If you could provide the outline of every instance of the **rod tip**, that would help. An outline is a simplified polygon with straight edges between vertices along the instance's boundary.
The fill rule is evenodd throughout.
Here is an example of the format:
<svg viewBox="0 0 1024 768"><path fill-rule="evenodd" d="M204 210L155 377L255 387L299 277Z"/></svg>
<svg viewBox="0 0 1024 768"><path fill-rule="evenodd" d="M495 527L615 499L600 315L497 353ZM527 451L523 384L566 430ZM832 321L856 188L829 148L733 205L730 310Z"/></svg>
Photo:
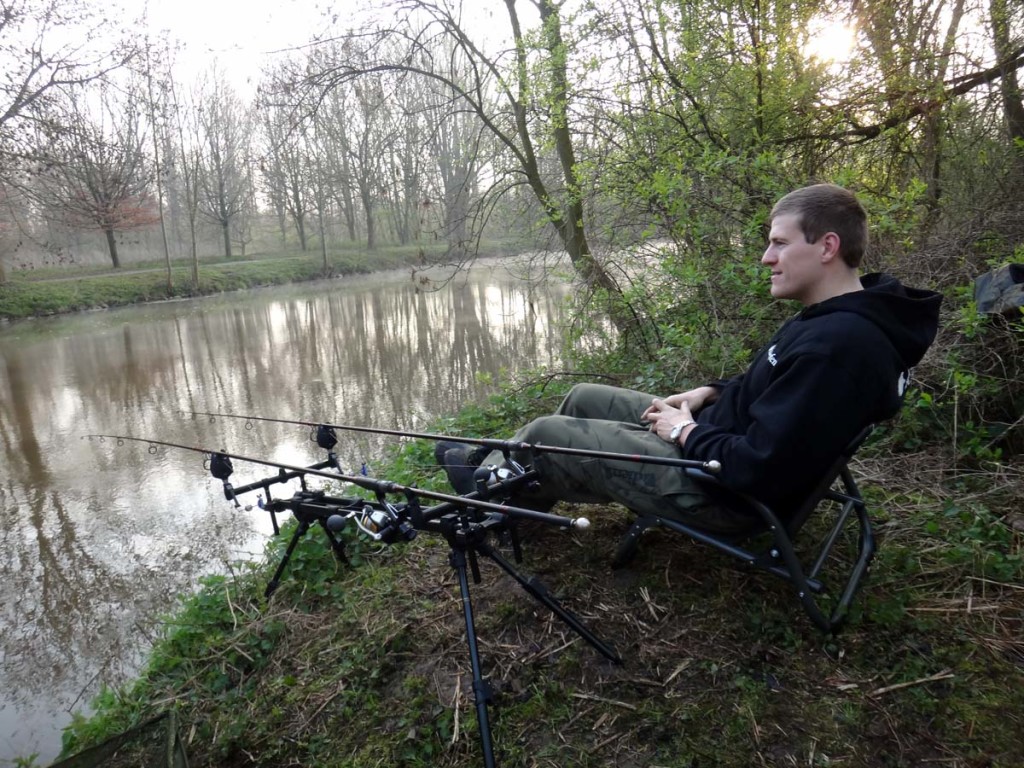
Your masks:
<svg viewBox="0 0 1024 768"><path fill-rule="evenodd" d="M705 467L708 472L712 474L716 474L720 472L721 468L721 463L716 460L712 460L705 463Z"/></svg>
<svg viewBox="0 0 1024 768"><path fill-rule="evenodd" d="M588 518L577 518L573 520L572 528L581 530L585 530L589 528L591 524Z"/></svg>

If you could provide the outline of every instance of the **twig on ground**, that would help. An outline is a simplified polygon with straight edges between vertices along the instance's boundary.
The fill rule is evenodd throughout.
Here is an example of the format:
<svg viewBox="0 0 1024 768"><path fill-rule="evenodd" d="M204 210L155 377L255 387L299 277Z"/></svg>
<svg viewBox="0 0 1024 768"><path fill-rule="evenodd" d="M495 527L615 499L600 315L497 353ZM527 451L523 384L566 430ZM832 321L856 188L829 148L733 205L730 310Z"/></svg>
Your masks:
<svg viewBox="0 0 1024 768"><path fill-rule="evenodd" d="M629 703L582 693L573 693L571 697L584 700L600 702L623 708L632 711L637 711L637 707Z"/></svg>
<svg viewBox="0 0 1024 768"><path fill-rule="evenodd" d="M877 697L890 692L910 687L955 677L951 669L946 669L934 675L912 681L905 682L883 687L869 693L868 697Z"/></svg>

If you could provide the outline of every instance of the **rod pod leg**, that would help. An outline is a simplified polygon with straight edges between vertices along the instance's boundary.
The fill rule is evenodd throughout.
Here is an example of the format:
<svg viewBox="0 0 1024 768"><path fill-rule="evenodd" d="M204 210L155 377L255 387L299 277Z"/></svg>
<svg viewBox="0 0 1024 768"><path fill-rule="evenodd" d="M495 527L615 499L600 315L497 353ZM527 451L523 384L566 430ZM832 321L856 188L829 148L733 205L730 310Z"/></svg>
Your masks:
<svg viewBox="0 0 1024 768"><path fill-rule="evenodd" d="M352 566L344 549L344 545L330 529L326 520L320 519L318 521L326 536L331 546L333 552L337 560L347 566Z"/></svg>
<svg viewBox="0 0 1024 768"><path fill-rule="evenodd" d="M476 546L479 552L493 561L522 587L526 592L556 615L560 620L603 656L617 665L623 664L623 660L614 647L604 642L585 626L574 614L559 603L550 593L546 586L534 577L527 577L520 573L488 543L482 542Z"/></svg>
<svg viewBox="0 0 1024 768"><path fill-rule="evenodd" d="M491 732L487 707L492 698L490 687L483 678L470 596L466 552L461 549L453 548L449 555L449 562L456 571L458 576L466 628L466 633L470 656L476 711L485 768L494 768L495 764Z"/></svg>
<svg viewBox="0 0 1024 768"><path fill-rule="evenodd" d="M309 530L309 524L306 520L302 520L297 527L281 560L272 578L265 589L264 597L268 600L279 585L280 579L300 538Z"/></svg>

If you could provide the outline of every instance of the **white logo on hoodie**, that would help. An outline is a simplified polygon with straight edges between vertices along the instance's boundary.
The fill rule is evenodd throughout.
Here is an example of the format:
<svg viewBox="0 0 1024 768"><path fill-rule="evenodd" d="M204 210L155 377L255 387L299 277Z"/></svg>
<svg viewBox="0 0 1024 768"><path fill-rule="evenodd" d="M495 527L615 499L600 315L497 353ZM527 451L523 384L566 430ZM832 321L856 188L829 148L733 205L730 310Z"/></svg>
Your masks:
<svg viewBox="0 0 1024 768"><path fill-rule="evenodd" d="M902 398L906 391L909 380L909 371L902 371L898 379L897 386L897 393Z"/></svg>
<svg viewBox="0 0 1024 768"><path fill-rule="evenodd" d="M767 353L767 357L768 361L773 367L777 365L778 360L775 354L775 350L777 345L772 345L769 349Z"/></svg>

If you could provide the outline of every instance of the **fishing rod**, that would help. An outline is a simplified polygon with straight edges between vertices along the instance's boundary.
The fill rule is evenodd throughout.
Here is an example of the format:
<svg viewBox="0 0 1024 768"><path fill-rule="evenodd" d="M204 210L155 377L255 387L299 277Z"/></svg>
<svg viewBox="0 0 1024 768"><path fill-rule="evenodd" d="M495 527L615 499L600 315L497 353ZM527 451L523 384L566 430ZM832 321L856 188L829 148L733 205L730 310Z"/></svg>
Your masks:
<svg viewBox="0 0 1024 768"><path fill-rule="evenodd" d="M443 502L454 507L469 507L516 517L531 519L560 527L584 530L590 527L590 520L584 517L570 518L523 508L486 501L475 494L463 496L442 493L400 484L393 481L376 479L364 476L325 471L321 468L304 467L232 453L165 441L123 435L91 434L84 437L145 443L152 447L161 446L196 452L208 457L208 468L213 476L224 481L226 499L236 501L237 494L243 491L232 488L227 479L233 471L231 460L247 462L277 468L281 478L292 479L306 474L349 483L379 494L402 494L421 497ZM248 485L245 490L251 490L256 487L263 487L264 481ZM273 482L282 481L275 478Z"/></svg>
<svg viewBox="0 0 1024 768"><path fill-rule="evenodd" d="M225 413L200 411L181 411L194 417L199 416L227 418L242 420L306 426L320 430L327 429L369 433L438 441L447 441L475 445L502 452L507 461L512 450L530 453L553 453L574 456L698 469L711 474L719 474L722 465L716 460L705 461L638 454L631 454L512 441L489 438L476 438L407 431L365 426L360 426Z"/></svg>
<svg viewBox="0 0 1024 768"><path fill-rule="evenodd" d="M242 455L171 442L124 435L92 434L91 439L147 443L151 454L160 446L201 453L212 476L223 481L226 498L238 505L237 494L262 488L267 492L268 503L259 505L271 512L290 510L299 523L277 568L264 593L268 599L275 590L298 541L314 523L322 526L337 557L348 564L341 541L336 537L352 519L363 532L388 545L400 539L411 540L418 530L441 534L449 544L449 564L455 570L460 591L473 684L476 713L485 768L494 768L496 763L487 707L493 700L493 692L483 673L470 594L470 573L475 584L482 580L477 557L486 557L517 582L530 595L609 661L620 665L624 661L613 646L600 639L573 613L561 605L538 579L522 574L487 541L493 533L509 533L517 562L521 561L515 524L520 517L537 520L565 528L584 530L591 526L587 518L570 518L486 501L493 496L506 497L512 491L536 480L537 472L513 465L511 476L494 482L477 481L477 492L460 496L433 492L389 481L322 470L327 466L338 466L330 451L334 443L318 434L318 442L328 450L328 460L306 468ZM306 489L306 474L347 482L376 493L377 503L361 498L341 498ZM232 459L277 468L278 474L236 489L228 482L233 470ZM299 478L303 489L288 500L271 498L270 485ZM390 493L404 493L407 501L393 505L383 497ZM442 502L424 510L420 508L419 496Z"/></svg>

